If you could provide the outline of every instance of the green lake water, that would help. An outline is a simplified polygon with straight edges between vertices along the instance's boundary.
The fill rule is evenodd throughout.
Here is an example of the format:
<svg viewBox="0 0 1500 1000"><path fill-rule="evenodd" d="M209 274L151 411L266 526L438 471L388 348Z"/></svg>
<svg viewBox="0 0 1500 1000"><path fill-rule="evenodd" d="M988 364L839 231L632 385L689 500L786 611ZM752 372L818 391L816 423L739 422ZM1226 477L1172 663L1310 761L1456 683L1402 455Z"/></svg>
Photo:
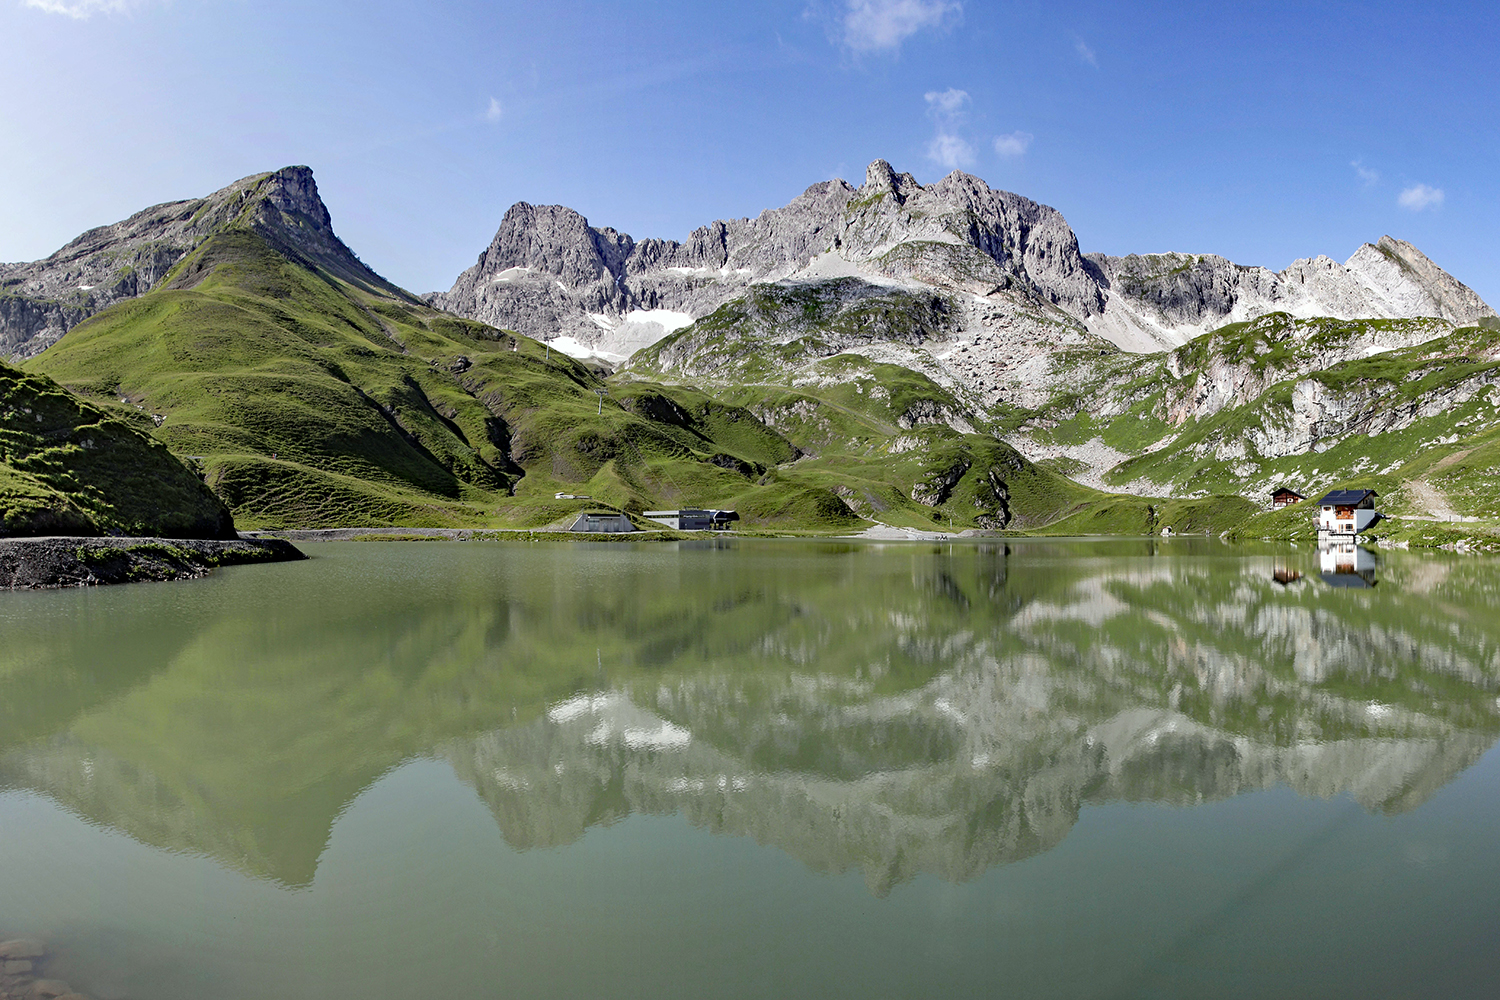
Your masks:
<svg viewBox="0 0 1500 1000"><path fill-rule="evenodd" d="M0 595L0 936L37 936L52 949L47 972L97 999L731 997L1320 998L1493 997L1500 969L1500 560L1479 557L1232 547L1202 540L880 544L727 540L676 544L347 543L306 545L307 563L230 569L198 582Z"/></svg>

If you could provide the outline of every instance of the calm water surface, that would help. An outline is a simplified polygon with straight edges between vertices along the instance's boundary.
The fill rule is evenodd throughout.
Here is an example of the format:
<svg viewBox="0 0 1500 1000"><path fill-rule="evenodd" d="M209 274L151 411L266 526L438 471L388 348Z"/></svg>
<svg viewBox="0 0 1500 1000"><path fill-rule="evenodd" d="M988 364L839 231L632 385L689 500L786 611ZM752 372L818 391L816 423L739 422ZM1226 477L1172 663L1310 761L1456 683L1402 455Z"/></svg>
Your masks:
<svg viewBox="0 0 1500 1000"><path fill-rule="evenodd" d="M308 545L309 563L230 570L200 582L0 596L0 936L38 935L54 949L50 972L97 998L558 997L1493 997L1500 970L1500 562L1486 558L1234 548L1205 542L1023 542L953 545L727 541L670 545L444 543Z"/></svg>

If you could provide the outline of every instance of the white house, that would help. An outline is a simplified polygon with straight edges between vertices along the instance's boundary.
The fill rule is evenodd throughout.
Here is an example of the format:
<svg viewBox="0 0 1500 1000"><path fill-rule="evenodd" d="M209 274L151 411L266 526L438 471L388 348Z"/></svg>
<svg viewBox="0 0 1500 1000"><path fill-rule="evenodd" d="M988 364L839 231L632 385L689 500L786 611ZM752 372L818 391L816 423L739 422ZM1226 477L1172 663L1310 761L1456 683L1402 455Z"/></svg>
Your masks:
<svg viewBox="0 0 1500 1000"><path fill-rule="evenodd" d="M1341 535L1352 536L1363 532L1380 519L1381 515L1374 509L1374 502L1378 494L1372 490L1334 490L1318 501L1318 510L1315 515L1315 525L1320 535Z"/></svg>

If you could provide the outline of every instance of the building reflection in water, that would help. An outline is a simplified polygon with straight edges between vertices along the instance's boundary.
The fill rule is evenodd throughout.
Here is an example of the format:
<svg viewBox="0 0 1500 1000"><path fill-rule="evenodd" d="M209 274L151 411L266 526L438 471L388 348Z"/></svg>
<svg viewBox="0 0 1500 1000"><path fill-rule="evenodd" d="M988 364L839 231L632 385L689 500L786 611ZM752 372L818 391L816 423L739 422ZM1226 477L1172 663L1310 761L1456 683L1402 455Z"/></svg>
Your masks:
<svg viewBox="0 0 1500 1000"><path fill-rule="evenodd" d="M1320 576L1324 583L1336 587L1371 588L1377 584L1376 573L1377 559L1373 552L1350 541L1336 540L1324 540L1319 542Z"/></svg>
<svg viewBox="0 0 1500 1000"><path fill-rule="evenodd" d="M1296 561L1286 557L1278 556L1273 563L1272 581L1285 587L1303 580L1304 574Z"/></svg>

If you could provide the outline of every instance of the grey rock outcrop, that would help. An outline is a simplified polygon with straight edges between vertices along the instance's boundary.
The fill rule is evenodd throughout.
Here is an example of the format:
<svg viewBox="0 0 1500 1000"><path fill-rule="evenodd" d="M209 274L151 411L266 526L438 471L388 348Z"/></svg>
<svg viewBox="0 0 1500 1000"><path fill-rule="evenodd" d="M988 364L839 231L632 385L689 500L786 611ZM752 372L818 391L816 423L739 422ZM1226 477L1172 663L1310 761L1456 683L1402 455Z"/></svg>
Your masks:
<svg viewBox="0 0 1500 1000"><path fill-rule="evenodd" d="M24 359L38 354L79 323L115 303L137 297L164 281L173 270L211 235L235 224L252 229L293 259L316 266L359 286L409 297L365 267L334 234L328 212L318 194L311 169L295 166L244 178L204 198L165 203L145 209L120 222L90 230L40 262L0 264L0 358ZM192 287L215 263L209 259L190 262L173 280L182 287Z"/></svg>
<svg viewBox="0 0 1500 1000"><path fill-rule="evenodd" d="M45 537L0 540L0 590L53 589L122 583L192 579L205 576L218 567L299 560L307 558L289 542L276 538L223 540L134 538Z"/></svg>

